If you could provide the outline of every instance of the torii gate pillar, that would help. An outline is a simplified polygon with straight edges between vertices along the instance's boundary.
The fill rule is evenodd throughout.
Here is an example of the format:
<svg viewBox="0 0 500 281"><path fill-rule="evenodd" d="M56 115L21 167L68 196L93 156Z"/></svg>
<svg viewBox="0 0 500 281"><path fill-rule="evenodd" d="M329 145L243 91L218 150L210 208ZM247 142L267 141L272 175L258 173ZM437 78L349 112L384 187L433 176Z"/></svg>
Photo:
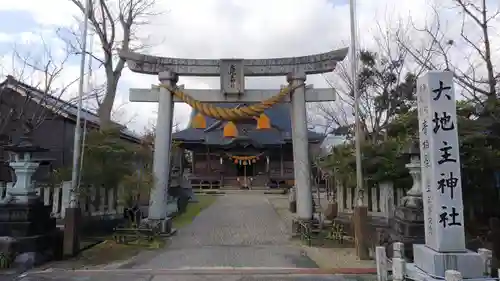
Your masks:
<svg viewBox="0 0 500 281"><path fill-rule="evenodd" d="M155 137L154 150L153 172L154 178L154 185L151 191L148 218L155 220L164 220L167 215L168 187L170 175L171 143L172 133L172 128L174 105L172 94L165 88L161 86L158 98L158 114ZM178 81L178 75L170 71L159 72L158 77L161 83L173 88Z"/></svg>
<svg viewBox="0 0 500 281"><path fill-rule="evenodd" d="M312 197L310 177L310 170L309 147L306 109L305 86L299 86L291 95L291 110L293 151L295 187L296 193L298 219L307 221L312 219L313 215L312 202ZM304 83L307 75L303 72L294 72L287 75L287 80L291 87L296 87Z"/></svg>

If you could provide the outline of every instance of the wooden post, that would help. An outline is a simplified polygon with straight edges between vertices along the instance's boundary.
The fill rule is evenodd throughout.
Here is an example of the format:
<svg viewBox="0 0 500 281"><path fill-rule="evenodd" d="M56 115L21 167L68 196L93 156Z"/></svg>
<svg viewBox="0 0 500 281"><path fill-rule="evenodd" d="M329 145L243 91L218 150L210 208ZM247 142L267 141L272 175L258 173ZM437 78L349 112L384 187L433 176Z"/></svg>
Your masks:
<svg viewBox="0 0 500 281"><path fill-rule="evenodd" d="M74 208L66 208L65 213L64 222L63 255L72 257L75 256L80 252L80 231L79 226L81 223L81 209L78 207Z"/></svg>
<svg viewBox="0 0 500 281"><path fill-rule="evenodd" d="M369 255L368 230L368 210L367 206L356 206L354 209L353 219L355 236L355 244L357 256L360 260L366 260L370 259Z"/></svg>
<svg viewBox="0 0 500 281"><path fill-rule="evenodd" d="M283 177L284 175L284 165L283 160L284 162L283 155L283 146L280 146L280 176Z"/></svg>
<svg viewBox="0 0 500 281"><path fill-rule="evenodd" d="M244 186L248 189L250 189L248 185L247 178L247 165L244 165L243 170L244 168Z"/></svg>
<svg viewBox="0 0 500 281"><path fill-rule="evenodd" d="M192 170L191 171L194 176L195 174L195 160L197 152L196 151L192 151L191 168Z"/></svg>
<svg viewBox="0 0 500 281"><path fill-rule="evenodd" d="M206 146L206 156L207 166L209 174L213 173L212 172L211 161L210 149L209 146Z"/></svg>

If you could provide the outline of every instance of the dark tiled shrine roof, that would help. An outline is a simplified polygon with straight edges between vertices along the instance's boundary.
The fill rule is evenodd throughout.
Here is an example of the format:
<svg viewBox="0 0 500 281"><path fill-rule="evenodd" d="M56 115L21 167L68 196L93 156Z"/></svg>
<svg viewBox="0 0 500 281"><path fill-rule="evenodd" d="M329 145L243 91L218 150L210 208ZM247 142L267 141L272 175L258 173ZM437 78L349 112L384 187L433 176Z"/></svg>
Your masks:
<svg viewBox="0 0 500 281"><path fill-rule="evenodd" d="M242 141L256 145L278 145L287 143L291 143L292 130L291 126L290 107L289 103L277 104L264 112L270 119L272 128L261 130L256 129L257 121L252 119L236 123L238 129L239 137L235 138L228 138L223 136L223 128L226 122L218 122L214 119L206 117L207 125L207 129L193 129L190 125L190 121L187 129L173 134L173 140L192 143L201 143L209 145L230 145L235 142ZM324 139L324 135L309 130L309 142L320 142ZM239 105L235 103L222 103L215 105L221 107L235 107ZM191 114L191 120L193 119L197 112L193 110Z"/></svg>

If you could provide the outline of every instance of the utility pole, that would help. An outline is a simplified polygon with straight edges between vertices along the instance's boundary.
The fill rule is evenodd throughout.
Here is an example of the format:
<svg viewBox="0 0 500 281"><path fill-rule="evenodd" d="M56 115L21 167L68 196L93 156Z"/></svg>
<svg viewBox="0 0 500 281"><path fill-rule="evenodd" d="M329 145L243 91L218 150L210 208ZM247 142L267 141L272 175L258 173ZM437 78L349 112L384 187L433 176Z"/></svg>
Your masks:
<svg viewBox="0 0 500 281"><path fill-rule="evenodd" d="M65 255L73 256L77 255L80 249L79 236L79 226L81 218L81 211L78 204L79 171L81 144L81 136L82 132L81 123L81 116L84 92L86 52L88 25L88 15L92 0L85 0L85 7L83 23L83 28L81 38L82 46L80 62L80 76L78 92L78 100L76 121L74 138L73 159L71 183L69 208L66 208L64 222L64 242L63 249Z"/></svg>
<svg viewBox="0 0 500 281"><path fill-rule="evenodd" d="M354 228L355 232L356 250L358 258L362 260L369 259L367 226L368 220L367 208L364 204L363 173L362 172L362 154L361 150L362 134L360 122L360 94L358 89L357 68L357 53L358 51L356 42L357 36L356 0L350 0L350 26L351 50L350 54L352 83L354 97L355 97L354 107L355 113L355 144L356 166L356 202L354 210L353 219Z"/></svg>
<svg viewBox="0 0 500 281"><path fill-rule="evenodd" d="M356 205L361 206L363 205L363 181L361 157L361 147L362 135L360 121L360 94L358 88L357 65L357 54L358 50L356 41L357 37L357 33L356 12L356 0L351 0L350 11L351 27L350 25L351 37L351 50L350 54L351 68L351 76L353 89L353 93L355 98L354 104L355 116L355 145L356 167L356 181L357 185L356 194Z"/></svg>

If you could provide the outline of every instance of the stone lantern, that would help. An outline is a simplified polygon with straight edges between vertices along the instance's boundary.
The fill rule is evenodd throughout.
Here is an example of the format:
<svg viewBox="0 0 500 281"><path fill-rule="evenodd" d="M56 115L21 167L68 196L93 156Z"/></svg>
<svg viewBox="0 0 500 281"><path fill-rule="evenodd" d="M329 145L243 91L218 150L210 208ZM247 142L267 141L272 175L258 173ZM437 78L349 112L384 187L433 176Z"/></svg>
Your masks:
<svg viewBox="0 0 500 281"><path fill-rule="evenodd" d="M407 207L412 207L418 209L423 209L422 192L422 185L421 170L420 153L419 142L412 142L405 154L409 157L410 162L404 166L408 169L413 181L412 187L402 199L401 205Z"/></svg>
<svg viewBox="0 0 500 281"><path fill-rule="evenodd" d="M35 263L39 263L49 259L60 258L62 255L62 231L57 228L55 218L51 217L51 206L45 206L38 196L32 181L32 177L40 164L33 159L33 153L47 151L47 150L31 143L30 139L26 137L22 137L18 143L4 146L4 150L13 154L9 164L15 173L16 180L14 186L7 191L7 197L0 204L0 237L8 237L9 239L0 240L0 251L8 249L7 254L14 258L15 255L24 256L21 260L29 259Z"/></svg>
<svg viewBox="0 0 500 281"><path fill-rule="evenodd" d="M419 141L412 141L403 154L409 158L409 163L405 165L408 169L413 181L411 189L407 192L406 196L402 198L400 203L395 209L393 218L390 220L389 225L390 242L402 242L404 245L404 257L413 261L413 244L421 244L425 243L424 219L422 193L421 167ZM392 250L388 246L388 256L392 256Z"/></svg>
<svg viewBox="0 0 500 281"><path fill-rule="evenodd" d="M33 153L47 151L47 149L32 144L31 140L27 137L21 137L19 143L4 146L4 150L13 154L13 159L11 158L9 165L14 171L16 179L15 183L12 189L7 191L7 197L4 203L28 204L40 200L32 181L32 177L38 168L40 164L33 159Z"/></svg>

